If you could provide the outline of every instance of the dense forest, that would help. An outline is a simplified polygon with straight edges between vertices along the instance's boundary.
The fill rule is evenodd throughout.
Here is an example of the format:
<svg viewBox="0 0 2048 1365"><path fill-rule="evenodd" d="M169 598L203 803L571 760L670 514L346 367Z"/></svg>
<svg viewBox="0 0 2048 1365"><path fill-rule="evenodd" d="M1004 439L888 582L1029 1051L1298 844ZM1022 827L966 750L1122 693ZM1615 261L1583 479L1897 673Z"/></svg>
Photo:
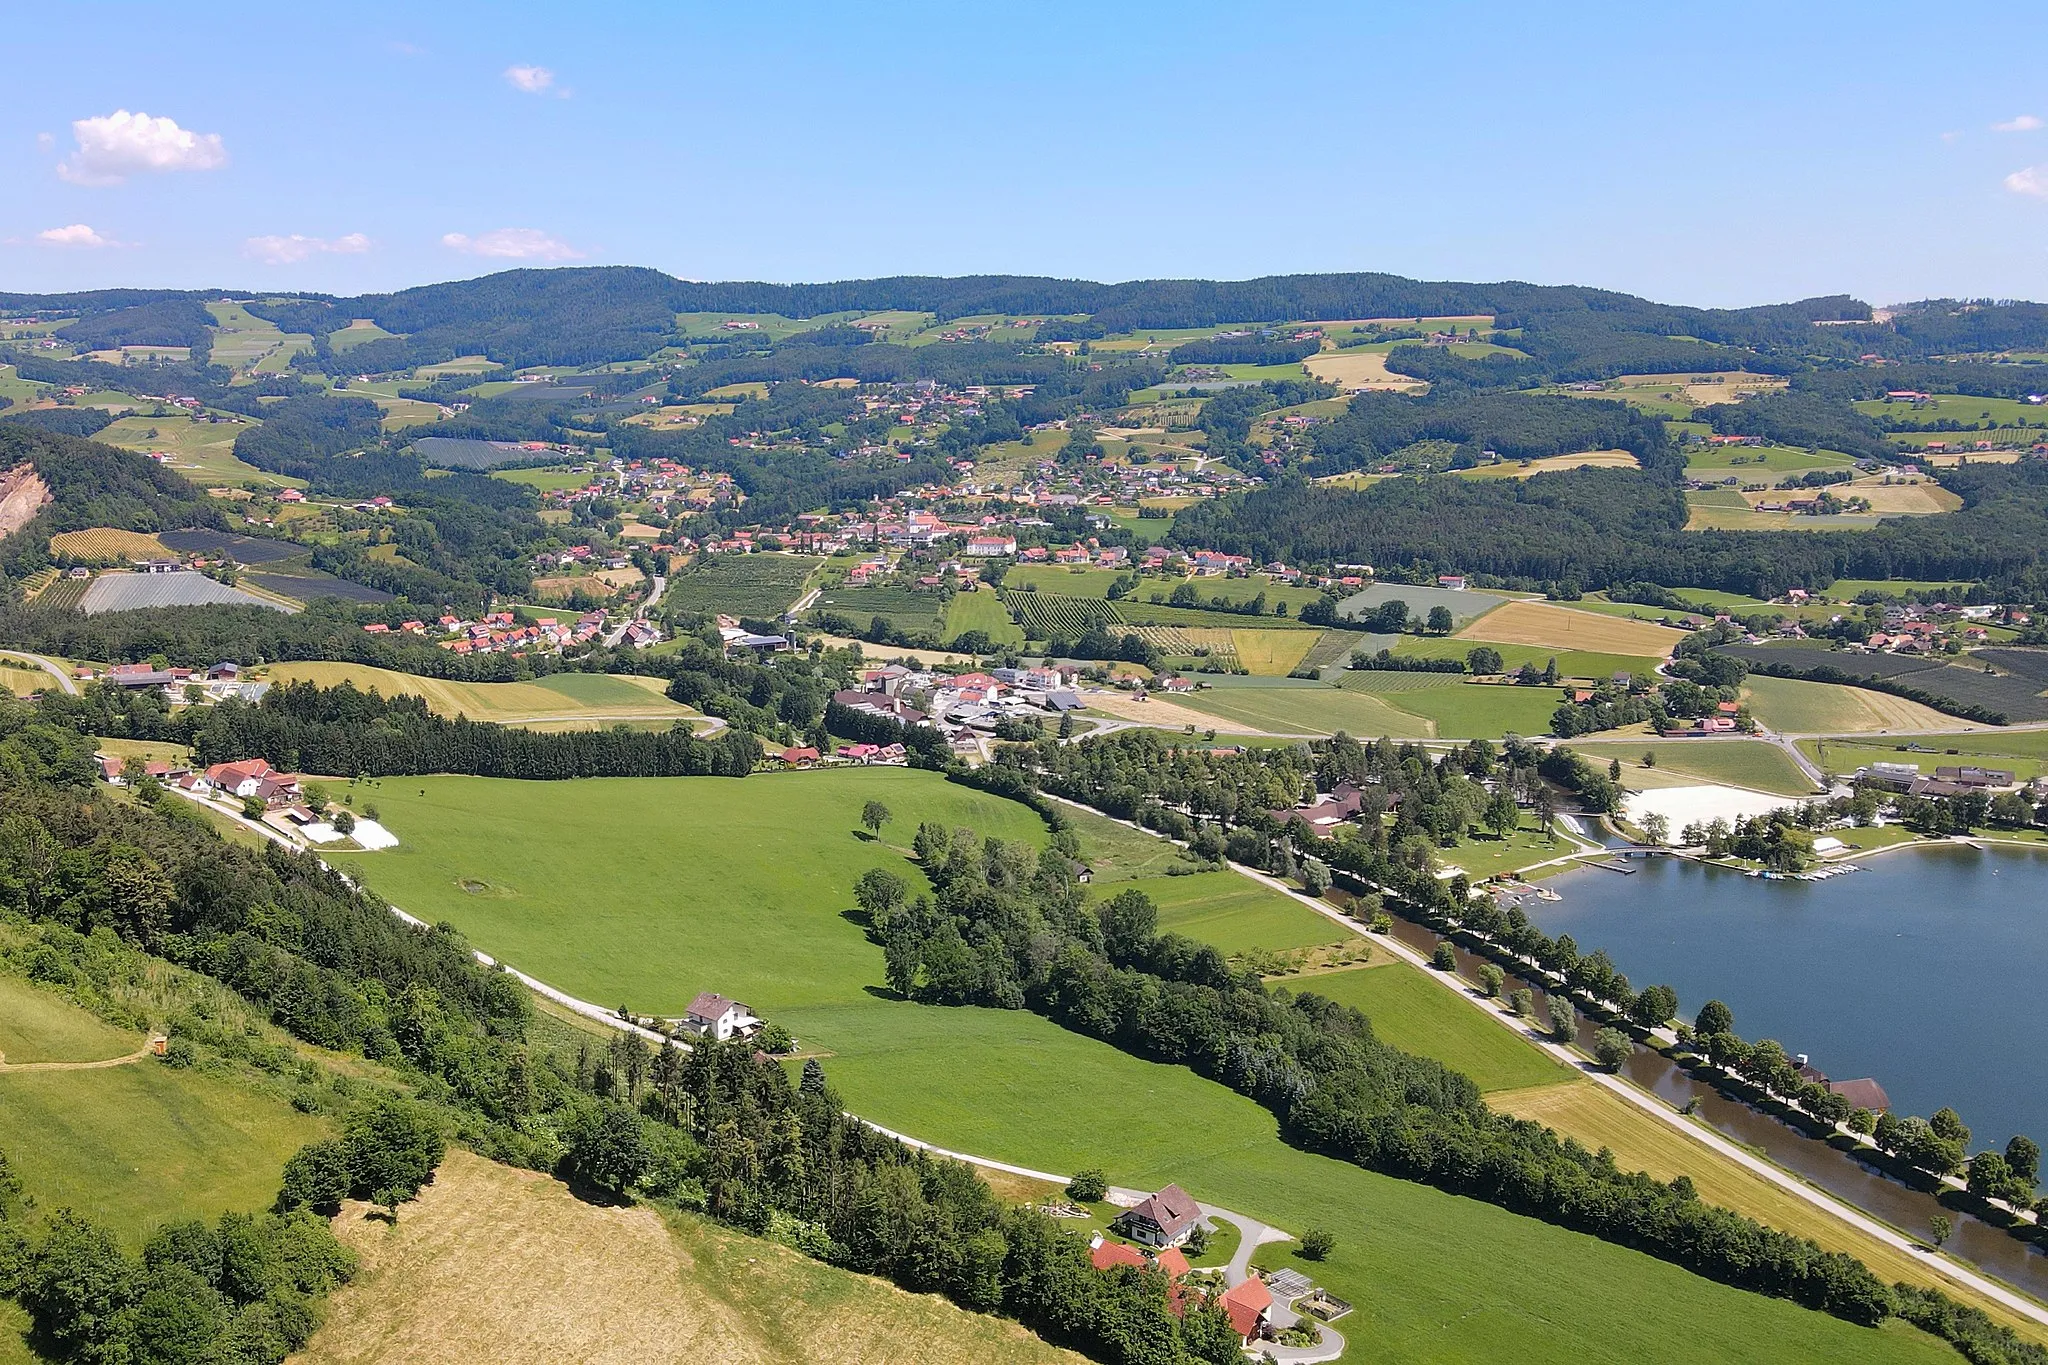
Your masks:
<svg viewBox="0 0 2048 1365"><path fill-rule="evenodd" d="M148 532L194 526L218 528L225 523L221 511L181 476L135 454L29 425L0 422L0 469L30 462L52 496L47 505L24 527L0 540L0 585L16 582L49 565L48 538L64 531L101 527Z"/></svg>

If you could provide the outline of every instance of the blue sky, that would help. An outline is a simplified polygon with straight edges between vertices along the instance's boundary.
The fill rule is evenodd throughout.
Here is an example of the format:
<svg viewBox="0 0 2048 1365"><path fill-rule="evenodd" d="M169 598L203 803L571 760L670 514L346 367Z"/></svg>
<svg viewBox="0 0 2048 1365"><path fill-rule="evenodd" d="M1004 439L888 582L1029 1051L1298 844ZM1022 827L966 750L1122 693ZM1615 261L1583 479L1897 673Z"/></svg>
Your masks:
<svg viewBox="0 0 2048 1365"><path fill-rule="evenodd" d="M1846 290L1879 303L1936 295L2048 298L2048 82L2031 69L2048 36L2048 5L1889 5L1166 4L394 5L39 5L10 15L0 94L0 290L39 291L120 284L364 292L551 261L644 264L696 279L814 280L905 273L1016 272L1114 279L1372 269L1428 278L1593 283L1676 302L1734 305Z"/></svg>

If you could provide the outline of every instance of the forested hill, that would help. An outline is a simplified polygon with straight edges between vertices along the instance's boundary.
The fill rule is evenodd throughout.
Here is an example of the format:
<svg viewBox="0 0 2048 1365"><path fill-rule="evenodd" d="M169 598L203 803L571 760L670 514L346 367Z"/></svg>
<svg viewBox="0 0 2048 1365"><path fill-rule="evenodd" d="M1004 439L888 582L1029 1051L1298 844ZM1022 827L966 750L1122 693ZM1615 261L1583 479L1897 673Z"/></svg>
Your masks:
<svg viewBox="0 0 2048 1365"><path fill-rule="evenodd" d="M2048 465L2030 460L2016 465L1974 465L1944 475L1944 484L1964 498L1964 509L1942 516L1891 519L1870 530L1803 534L1685 531L1687 508L1679 485L1626 470L1581 470L1517 480L1472 480L1443 476L1390 479L1358 491L1288 479L1237 497L1192 506L1175 516L1172 541L1249 555L1261 562L1372 562L1380 571L1484 574L1528 586L1570 582L1591 590L1631 582L1704 587L1770 599L1795 586L1821 587L1839 578L1982 581L2011 586L2030 599L2048 587Z"/></svg>
<svg viewBox="0 0 2048 1365"><path fill-rule="evenodd" d="M49 565L48 537L65 531L101 527L147 532L188 527L224 527L225 521L217 505L181 476L140 455L25 424L0 421L0 471L30 462L49 491L51 499L28 524L0 539L0 589Z"/></svg>

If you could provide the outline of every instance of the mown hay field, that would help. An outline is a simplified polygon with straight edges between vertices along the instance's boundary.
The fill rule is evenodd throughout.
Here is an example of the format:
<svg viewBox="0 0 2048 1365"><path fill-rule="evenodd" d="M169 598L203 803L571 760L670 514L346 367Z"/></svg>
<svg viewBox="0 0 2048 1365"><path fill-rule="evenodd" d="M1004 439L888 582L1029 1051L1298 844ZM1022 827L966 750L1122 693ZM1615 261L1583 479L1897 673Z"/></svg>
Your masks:
<svg viewBox="0 0 2048 1365"><path fill-rule="evenodd" d="M361 690L374 689L386 697L408 694L422 697L437 715L508 724L536 721L585 721L598 725L626 720L682 721L696 719L700 713L667 699L662 679L637 676L575 673L555 674L529 682L473 683L423 677L357 664L333 662L292 662L272 666L261 675L276 683L307 681L329 688L348 681Z"/></svg>
<svg viewBox="0 0 2048 1365"><path fill-rule="evenodd" d="M1924 704L1873 690L1836 684L1777 678L1752 673L1743 684L1753 718L1773 730L1798 734L1859 733L1889 730L1936 730L1957 724L1956 719Z"/></svg>
<svg viewBox="0 0 2048 1365"><path fill-rule="evenodd" d="M654 1209L585 1203L547 1175L498 1166L457 1148L394 1228L369 1215L368 1206L352 1202L335 1221L336 1232L363 1258L360 1276L331 1299L329 1317L297 1360L303 1365L438 1365L449 1361L542 1365L571 1360L596 1365L689 1362L693 1365L844 1365L883 1360L935 1365L968 1358L986 1365L1050 1365L1082 1359L1046 1344L1017 1324L960 1310L938 1296L913 1294L682 1213L667 1221Z"/></svg>
<svg viewBox="0 0 2048 1365"><path fill-rule="evenodd" d="M1642 622L1577 611L1537 601L1517 600L1506 602L1457 633L1460 639L1541 646L1556 649L1666 658L1685 635L1682 631Z"/></svg>

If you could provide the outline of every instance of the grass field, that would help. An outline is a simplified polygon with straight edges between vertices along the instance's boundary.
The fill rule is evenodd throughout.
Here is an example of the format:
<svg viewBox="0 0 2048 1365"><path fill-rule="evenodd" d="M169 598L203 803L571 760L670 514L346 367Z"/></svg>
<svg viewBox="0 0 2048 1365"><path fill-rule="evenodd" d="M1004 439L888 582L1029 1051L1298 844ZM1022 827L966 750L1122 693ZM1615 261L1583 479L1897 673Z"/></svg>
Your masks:
<svg viewBox="0 0 2048 1365"><path fill-rule="evenodd" d="M1772 730L1794 733L1857 732L1904 729L1939 729L1956 724L1955 719L1920 703L1868 689L1753 674L1743 682L1753 717Z"/></svg>
<svg viewBox="0 0 2048 1365"><path fill-rule="evenodd" d="M1556 1084L1570 1075L1567 1069L1509 1031L1498 1026L1425 976L1425 970L1400 959L1379 965L1309 977L1284 983L1298 994L1313 993L1361 1010L1373 1020L1375 1034L1390 1045L1435 1058L1468 1076L1486 1092Z"/></svg>
<svg viewBox="0 0 2048 1365"><path fill-rule="evenodd" d="M1395 694L1394 706L1424 717L1434 725L1437 737L1498 739L1509 732L1527 736L1547 733L1561 696L1556 689L1465 682L1451 688L1423 689Z"/></svg>
<svg viewBox="0 0 2048 1365"><path fill-rule="evenodd" d="M169 468L204 486L210 484L237 486L251 481L274 488L305 486L305 481L263 471L234 457L233 448L237 435L251 427L224 422L211 423L181 415L158 417L122 417L96 435L93 439L135 452L165 452L174 456Z"/></svg>
<svg viewBox="0 0 2048 1365"><path fill-rule="evenodd" d="M1572 741L1572 749L1603 765L1618 759L1623 765L1622 780L1625 786L1673 785L1656 779L1669 775L1787 795L1810 795L1814 789L1802 772L1780 748L1766 741L1716 738L1669 740L1647 738L1636 741ZM1656 755L1655 767L1644 771L1641 762L1646 752Z"/></svg>
<svg viewBox="0 0 2048 1365"><path fill-rule="evenodd" d="M985 587L973 592L956 592L948 601L941 624L940 635L943 640L952 640L965 631L978 630L985 632L993 644L1021 647L1025 642L1024 632L1011 617L994 590Z"/></svg>
<svg viewBox="0 0 2048 1365"><path fill-rule="evenodd" d="M1055 1172L1101 1165L1116 1182L1151 1187L1176 1179L1201 1196L1293 1229L1328 1226L1338 1246L1317 1277L1362 1307L1346 1326L1355 1341L1370 1335L1375 1360L1422 1362L1502 1356L1542 1360L1749 1361L1763 1339L1785 1358L1951 1363L1952 1353L1909 1331L1868 1332L1780 1302L1723 1288L1629 1250L1283 1146L1266 1110L1183 1069L1143 1061L1023 1011L915 1006L880 992L881 952L841 915L850 881L867 865L909 870L895 853L855 836L860 802L876 795L896 812L882 837L901 844L919 817L967 824L989 834L1031 834L1036 818L918 772L864 770L773 778L523 784L454 778L388 784L378 797L407 847L372 858L344 857L379 890L429 918L449 918L508 961L585 996L671 1010L700 988L737 994L827 1052L826 1075L858 1113L937 1143Z"/></svg>
<svg viewBox="0 0 2048 1365"><path fill-rule="evenodd" d="M50 551L62 559L98 562L113 561L133 562L146 559L169 557L173 552L153 535L108 528L94 528L57 534L50 538Z"/></svg>
<svg viewBox="0 0 2048 1365"><path fill-rule="evenodd" d="M165 1219L261 1208L274 1196L283 1162L293 1151L324 1134L324 1124L228 1080L146 1059L131 1064L91 1069L0 1071L0 1145L41 1209L73 1208L136 1244ZM134 1052L145 1039L106 1027L74 1006L11 977L0 977L0 1046L10 1063L98 1060Z"/></svg>
<svg viewBox="0 0 2048 1365"><path fill-rule="evenodd" d="M1417 658L1466 658L1474 647L1489 646L1501 654L1505 671L1515 671L1527 662L1540 669L1555 660L1562 678L1605 680L1617 672L1650 675L1661 660L1659 656L1606 653L1472 638L1403 636L1391 647L1395 656ZM1474 634L1484 633L1483 625Z"/></svg>
<svg viewBox="0 0 2048 1365"><path fill-rule="evenodd" d="M723 613L771 618L787 610L802 596L807 579L822 561L815 558L779 554L720 555L694 563L671 578L661 606L669 610L699 613Z"/></svg>
<svg viewBox="0 0 2048 1365"><path fill-rule="evenodd" d="M466 1361L542 1365L571 1360L601 1365L680 1360L715 1365L843 1365L882 1360L934 1365L964 1359L996 1365L1080 1362L1011 1323L963 1311L936 1296L908 1294L884 1282L827 1266L777 1244L731 1231L696 1216L583 1202L546 1175L501 1167L457 1149L395 1228L366 1216L364 1206L349 1205L335 1229L362 1256L362 1273L331 1300L328 1318L297 1360L303 1365L358 1365Z"/></svg>
<svg viewBox="0 0 2048 1365"><path fill-rule="evenodd" d="M2010 769L2021 782L2032 779L2048 767L2048 732L1989 730L1943 734L1919 734L1908 738L1833 736L1823 739L1798 741L1799 749L1820 766L1844 775L1873 762L1912 763L1929 776L1941 765L1976 765Z"/></svg>
<svg viewBox="0 0 2048 1365"><path fill-rule="evenodd" d="M579 489L588 485L594 476L588 471L578 472L572 469L558 468L526 468L493 471L491 477L527 486L542 492Z"/></svg>
<svg viewBox="0 0 2048 1365"><path fill-rule="evenodd" d="M1347 937L1346 930L1289 898L1235 872L1221 871L1182 876L1162 876L1111 884L1096 889L1096 899L1105 899L1134 888L1150 896L1159 908L1159 930L1182 934L1211 944L1227 955L1258 949L1278 951L1337 942Z"/></svg>
<svg viewBox="0 0 2048 1365"><path fill-rule="evenodd" d="M1687 476L1709 482L1734 476L1743 483L1761 482L1775 485L1785 474L1798 474L1819 470L1851 469L1855 464L1855 458L1842 452L1822 450L1816 451L1774 444L1759 446L1689 448L1685 467Z"/></svg>
<svg viewBox="0 0 2048 1365"><path fill-rule="evenodd" d="M1488 836L1470 836L1455 847L1437 849L1437 857L1442 866L1463 869L1473 882L1496 875L1515 872L1573 854L1581 847L1562 835L1552 840L1525 819L1524 824L1502 841Z"/></svg>
<svg viewBox="0 0 2048 1365"><path fill-rule="evenodd" d="M1884 519L1877 514L1812 515L1757 511L1735 490L1687 491L1686 497L1690 512L1685 529L1690 531L1711 530L1797 532L1870 529Z"/></svg>
<svg viewBox="0 0 2048 1365"><path fill-rule="evenodd" d="M1579 611L1536 601L1518 600L1507 602L1457 633L1459 639L1537 646L1553 649L1665 658L1684 636L1684 632L1652 624Z"/></svg>
<svg viewBox="0 0 2048 1365"><path fill-rule="evenodd" d="M1270 733L1327 735L1342 730L1356 737L1433 738L1434 725L1426 719L1366 693L1324 685L1310 687L1209 689L1175 699L1183 706Z"/></svg>
<svg viewBox="0 0 2048 1365"><path fill-rule="evenodd" d="M937 593L892 586L850 588L843 585L824 589L814 604L813 610L848 616L864 630L875 616L881 616L896 630L920 634L938 631L945 605ZM996 595L989 591L988 596L993 600Z"/></svg>
<svg viewBox="0 0 2048 1365"><path fill-rule="evenodd" d="M1285 677L1301 664L1319 637L1303 630L1232 629L1230 633L1234 651L1241 665L1255 676Z"/></svg>
<svg viewBox="0 0 2048 1365"><path fill-rule="evenodd" d="M573 673L556 674L530 682L470 683L421 677L357 664L326 662L296 662L273 665L261 674L274 682L308 681L331 687L348 680L361 690L375 689L387 697L406 694L421 696L437 714L507 724L535 721L587 721L596 726L622 720L681 721L699 716L695 710L667 700L660 679L620 675Z"/></svg>

